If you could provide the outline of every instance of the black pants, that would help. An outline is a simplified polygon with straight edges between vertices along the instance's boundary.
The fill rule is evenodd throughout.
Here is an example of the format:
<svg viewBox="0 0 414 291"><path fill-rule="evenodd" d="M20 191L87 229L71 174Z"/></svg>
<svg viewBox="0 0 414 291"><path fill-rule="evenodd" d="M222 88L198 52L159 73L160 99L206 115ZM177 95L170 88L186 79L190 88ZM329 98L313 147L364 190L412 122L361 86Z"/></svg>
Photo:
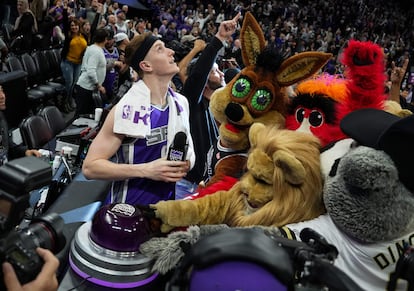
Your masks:
<svg viewBox="0 0 414 291"><path fill-rule="evenodd" d="M92 95L95 92L92 90L88 90L83 88L78 85L75 85L73 93L73 97L76 103L76 110L75 115L78 116L81 114L94 114L95 104Z"/></svg>

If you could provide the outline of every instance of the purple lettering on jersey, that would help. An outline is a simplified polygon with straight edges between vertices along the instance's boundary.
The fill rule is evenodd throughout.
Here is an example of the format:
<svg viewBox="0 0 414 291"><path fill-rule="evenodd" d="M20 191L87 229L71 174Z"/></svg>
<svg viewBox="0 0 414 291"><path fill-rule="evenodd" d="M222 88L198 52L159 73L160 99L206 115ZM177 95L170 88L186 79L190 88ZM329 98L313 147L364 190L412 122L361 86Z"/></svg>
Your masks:
<svg viewBox="0 0 414 291"><path fill-rule="evenodd" d="M139 111L135 111L133 122L138 124L141 119L142 121L145 125L148 125L148 121L150 116L147 112L145 115L141 116L140 117L140 113Z"/></svg>

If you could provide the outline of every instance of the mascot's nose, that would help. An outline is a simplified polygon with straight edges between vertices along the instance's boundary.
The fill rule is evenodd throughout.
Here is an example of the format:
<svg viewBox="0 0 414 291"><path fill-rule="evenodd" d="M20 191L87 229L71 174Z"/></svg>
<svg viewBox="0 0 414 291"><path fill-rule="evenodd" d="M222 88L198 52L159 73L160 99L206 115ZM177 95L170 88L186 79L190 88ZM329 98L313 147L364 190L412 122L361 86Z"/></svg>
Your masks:
<svg viewBox="0 0 414 291"><path fill-rule="evenodd" d="M243 117L244 114L243 109L239 104L235 103L230 103L226 106L225 111L226 116L231 120L231 121L236 122L240 121Z"/></svg>

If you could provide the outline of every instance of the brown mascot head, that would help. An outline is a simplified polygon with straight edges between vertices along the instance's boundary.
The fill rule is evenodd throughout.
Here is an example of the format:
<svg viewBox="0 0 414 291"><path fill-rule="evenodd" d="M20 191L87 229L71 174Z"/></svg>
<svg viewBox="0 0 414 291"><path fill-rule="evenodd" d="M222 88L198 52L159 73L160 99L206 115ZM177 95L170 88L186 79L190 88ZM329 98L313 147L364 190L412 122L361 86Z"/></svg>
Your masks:
<svg viewBox="0 0 414 291"><path fill-rule="evenodd" d="M303 221L314 218L325 212L322 197L323 180L320 169L319 140L310 134L283 129L279 130L275 127L269 127L258 123L251 126L249 136L251 144L247 165L248 170L243 176L238 184L245 205L238 209L238 213L234 215L235 220L232 225L246 226L251 225L273 225L282 226L288 223Z"/></svg>
<svg viewBox="0 0 414 291"><path fill-rule="evenodd" d="M224 87L215 91L210 100L210 108L215 118L220 124L219 133L221 141L224 146L238 150L243 150L249 148L248 130L253 123L258 122L268 125L279 125L284 126L284 118L288 100L285 91L287 87L316 73L329 59L331 54L316 52L308 52L300 53L285 60L278 51L266 48L264 36L260 26L251 13L247 12L245 16L240 35L242 46L242 55L245 68Z"/></svg>

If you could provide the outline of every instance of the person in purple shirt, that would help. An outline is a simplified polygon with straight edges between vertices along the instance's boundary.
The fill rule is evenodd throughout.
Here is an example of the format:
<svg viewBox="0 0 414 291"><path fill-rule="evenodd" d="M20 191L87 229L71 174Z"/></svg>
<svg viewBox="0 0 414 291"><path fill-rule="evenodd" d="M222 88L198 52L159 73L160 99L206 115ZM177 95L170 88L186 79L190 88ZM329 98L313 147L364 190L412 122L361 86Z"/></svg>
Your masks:
<svg viewBox="0 0 414 291"><path fill-rule="evenodd" d="M174 59L174 51L166 47L164 42L150 32L146 32L133 38L126 48L125 62L138 73L139 79L110 111L102 127L90 146L84 161L82 170L85 177L89 179L104 179L113 181L106 203L122 202L134 205L138 204L143 205L151 204L163 200L174 199L175 193L175 183L185 176L195 162L195 157L189 123L189 108L187 99L180 94L173 91L170 87L172 77L179 72L179 68ZM166 158L168 150L175 140L175 135L180 131L186 134L188 149L185 161L170 160Z"/></svg>

